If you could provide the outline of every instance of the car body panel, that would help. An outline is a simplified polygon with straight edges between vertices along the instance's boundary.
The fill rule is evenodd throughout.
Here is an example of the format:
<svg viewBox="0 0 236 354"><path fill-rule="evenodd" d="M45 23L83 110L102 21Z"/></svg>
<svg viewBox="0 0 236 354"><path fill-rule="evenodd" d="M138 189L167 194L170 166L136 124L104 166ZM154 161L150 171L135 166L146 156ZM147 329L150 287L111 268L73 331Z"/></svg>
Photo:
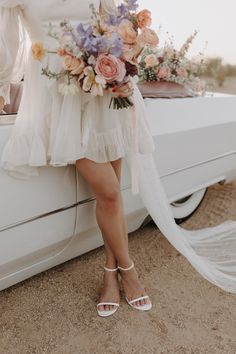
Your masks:
<svg viewBox="0 0 236 354"><path fill-rule="evenodd" d="M103 241L101 233L98 227L95 214L96 202L95 197L89 187L73 165L61 167L40 167L38 177L33 177L28 180L21 180L8 176L7 172L0 168L0 190L1 194L0 207L0 290L102 245ZM229 182L236 178L236 96L220 94L210 95L204 97L173 99L146 99L145 103L156 148L154 156L162 181L170 202L175 201L192 193L218 182ZM129 232L137 230L142 224L148 213L139 195L132 195L131 191L130 174L126 159L123 159L121 182L121 191ZM0 120L0 153L10 135L14 122L14 116L2 116Z"/></svg>
<svg viewBox="0 0 236 354"><path fill-rule="evenodd" d="M8 226L60 208L68 206L76 202L76 176L73 164L65 167L57 167L53 168L49 167L39 167L39 176L33 177L26 180L10 177L6 171L0 168L0 195L5 197L0 198L0 210L2 211L0 214L0 230ZM0 150L1 152L10 134L13 125L0 125Z"/></svg>

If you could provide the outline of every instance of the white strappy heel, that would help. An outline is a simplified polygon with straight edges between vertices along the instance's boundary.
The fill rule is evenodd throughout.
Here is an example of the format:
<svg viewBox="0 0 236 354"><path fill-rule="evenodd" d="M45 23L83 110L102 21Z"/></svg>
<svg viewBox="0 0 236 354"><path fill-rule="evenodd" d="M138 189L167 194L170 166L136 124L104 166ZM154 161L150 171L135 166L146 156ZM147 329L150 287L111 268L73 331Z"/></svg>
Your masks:
<svg viewBox="0 0 236 354"><path fill-rule="evenodd" d="M97 311L99 316L103 317L107 317L114 314L118 309L119 307L119 303L111 302L101 302L97 304ZM99 310L98 307L99 306L101 305L111 305L116 306L116 308L112 310ZM107 271L113 272L118 270L118 267L114 269L111 269L104 266L104 269Z"/></svg>
<svg viewBox="0 0 236 354"><path fill-rule="evenodd" d="M132 307L139 310L143 311L147 311L151 309L152 308L152 304L151 302L146 304L137 306L132 303L135 303L137 301L149 298L149 297L150 296L146 295L144 296L143 296L136 298L132 300L128 300L128 299L125 295L125 298L128 304ZM121 269L123 271L127 271L133 268L134 267L134 263L132 262L131 266L127 268L123 268L119 266L118 265L118 269Z"/></svg>

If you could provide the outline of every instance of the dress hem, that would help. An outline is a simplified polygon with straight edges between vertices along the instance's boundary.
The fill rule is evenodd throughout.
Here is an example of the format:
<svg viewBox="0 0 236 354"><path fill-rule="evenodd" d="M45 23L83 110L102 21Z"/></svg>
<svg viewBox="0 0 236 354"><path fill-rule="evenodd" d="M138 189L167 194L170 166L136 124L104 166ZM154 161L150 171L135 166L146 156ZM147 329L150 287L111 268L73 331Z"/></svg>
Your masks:
<svg viewBox="0 0 236 354"><path fill-rule="evenodd" d="M55 154L49 155L48 150L43 138L38 134L30 132L22 134L17 133L12 135L8 140L4 148L1 159L1 167L4 169L9 171L9 175L21 178L26 178L32 176L38 176L39 174L37 170L38 167L45 167L49 166L54 167L61 167L76 163L76 160L86 158L98 163L103 163L116 160L120 158L125 158L127 154L127 150L131 149L132 139L132 129L128 124L117 128L108 130L106 133L98 133L94 130L90 131L87 148L77 144L77 142L68 141L68 145L67 148L61 149L55 149Z"/></svg>

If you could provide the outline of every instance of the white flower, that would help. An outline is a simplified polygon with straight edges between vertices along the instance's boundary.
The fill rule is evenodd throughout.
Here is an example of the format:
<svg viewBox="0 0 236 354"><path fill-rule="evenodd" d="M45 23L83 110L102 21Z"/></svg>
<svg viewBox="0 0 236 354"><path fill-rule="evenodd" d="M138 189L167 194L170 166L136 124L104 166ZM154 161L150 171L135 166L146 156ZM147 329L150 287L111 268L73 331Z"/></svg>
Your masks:
<svg viewBox="0 0 236 354"><path fill-rule="evenodd" d="M85 68L83 74L84 72L85 78L83 82L83 90L87 92L90 91L92 85L93 79L94 81L95 74L92 67L89 66Z"/></svg>
<svg viewBox="0 0 236 354"><path fill-rule="evenodd" d="M66 82L59 84L58 89L59 91L63 96L68 95L74 95L79 92L78 86L74 84L70 83L64 83Z"/></svg>
<svg viewBox="0 0 236 354"><path fill-rule="evenodd" d="M93 82L91 90L91 94L95 96L100 95L98 96L103 96L103 88L105 88L106 82L103 78L97 75L95 77L95 81Z"/></svg>
<svg viewBox="0 0 236 354"><path fill-rule="evenodd" d="M96 63L96 57L95 59L94 55L91 55L88 59L88 64L91 65L95 65Z"/></svg>
<svg viewBox="0 0 236 354"><path fill-rule="evenodd" d="M61 37L59 43L60 41L60 44L62 47L67 46L73 46L74 44L74 42L71 34L69 33L70 34L65 34Z"/></svg>
<svg viewBox="0 0 236 354"><path fill-rule="evenodd" d="M103 96L103 88L105 88L106 82L103 78L98 75L95 75L94 71L92 67L86 67L84 70L85 78L83 82L83 87L82 87L84 91L89 92L94 96Z"/></svg>

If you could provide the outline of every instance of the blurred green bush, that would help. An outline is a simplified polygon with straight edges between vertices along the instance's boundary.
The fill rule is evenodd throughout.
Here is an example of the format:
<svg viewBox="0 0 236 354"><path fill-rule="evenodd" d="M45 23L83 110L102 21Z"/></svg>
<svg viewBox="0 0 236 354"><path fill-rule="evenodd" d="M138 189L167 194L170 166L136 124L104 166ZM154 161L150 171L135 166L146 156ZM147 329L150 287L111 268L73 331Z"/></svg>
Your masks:
<svg viewBox="0 0 236 354"><path fill-rule="evenodd" d="M224 83L227 77L236 77L236 65L229 64L225 64L223 63L223 59L220 57L214 57L212 58L208 58L207 57L205 66L202 71L200 71L199 75L201 76L213 78L218 84L219 86L223 86Z"/></svg>

